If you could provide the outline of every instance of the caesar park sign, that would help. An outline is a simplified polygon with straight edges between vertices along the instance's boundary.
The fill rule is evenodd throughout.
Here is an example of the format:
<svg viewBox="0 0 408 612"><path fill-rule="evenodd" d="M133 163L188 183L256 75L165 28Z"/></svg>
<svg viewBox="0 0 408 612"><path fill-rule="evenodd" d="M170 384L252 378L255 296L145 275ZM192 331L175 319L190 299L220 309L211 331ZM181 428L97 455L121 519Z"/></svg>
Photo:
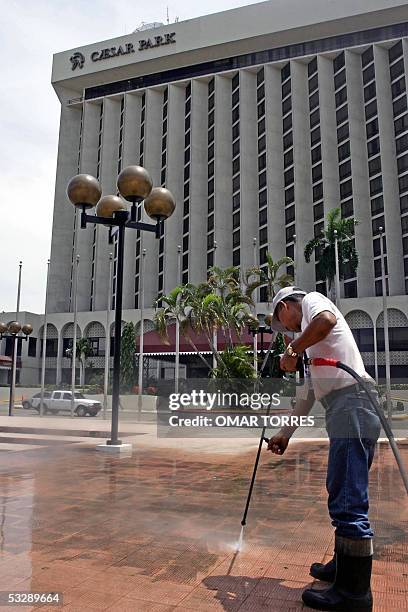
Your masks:
<svg viewBox="0 0 408 612"><path fill-rule="evenodd" d="M142 52L148 49L169 45L176 42L176 33L172 32L150 38L144 39L138 41L138 47L136 50L134 43L129 42L122 45L102 49L92 52L89 57L92 62L97 62L134 53L137 51ZM71 66L72 70L81 69L85 66L86 58L82 52L76 51L70 58Z"/></svg>

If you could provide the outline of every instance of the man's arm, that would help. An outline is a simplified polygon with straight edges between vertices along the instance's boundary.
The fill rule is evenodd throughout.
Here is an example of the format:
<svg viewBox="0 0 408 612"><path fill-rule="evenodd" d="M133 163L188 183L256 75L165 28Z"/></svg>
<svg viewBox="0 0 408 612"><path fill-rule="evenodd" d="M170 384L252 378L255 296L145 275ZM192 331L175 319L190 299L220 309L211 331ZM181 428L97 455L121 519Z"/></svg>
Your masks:
<svg viewBox="0 0 408 612"><path fill-rule="evenodd" d="M336 324L337 320L335 315L329 311L323 311L316 315L305 329L291 344L294 351L298 354L303 352L310 347L324 339L331 331ZM284 353L280 361L280 367L286 371L295 371L297 357L292 357Z"/></svg>
<svg viewBox="0 0 408 612"><path fill-rule="evenodd" d="M331 311L323 311L316 315L305 329L291 344L295 352L300 353L304 352L306 349L324 339L331 331L337 322L336 316Z"/></svg>
<svg viewBox="0 0 408 612"><path fill-rule="evenodd" d="M288 445L290 439L297 428L296 426L284 426L276 435L270 438L268 445L268 450L270 450L276 454L282 455L285 451ZM306 399L297 399L295 407L290 416L307 416L312 408L315 401L314 393L312 389L310 389Z"/></svg>

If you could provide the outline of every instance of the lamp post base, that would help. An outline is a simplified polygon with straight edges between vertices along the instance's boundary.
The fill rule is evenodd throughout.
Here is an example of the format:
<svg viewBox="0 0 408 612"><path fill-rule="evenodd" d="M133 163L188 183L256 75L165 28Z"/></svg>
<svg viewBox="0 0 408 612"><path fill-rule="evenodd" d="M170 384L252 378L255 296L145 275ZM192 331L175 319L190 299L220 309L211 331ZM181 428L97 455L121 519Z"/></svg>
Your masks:
<svg viewBox="0 0 408 612"><path fill-rule="evenodd" d="M111 454L124 454L128 455L132 453L132 448L133 450L132 444L121 444L123 443L115 444L103 443L98 445L94 448L98 451L102 451Z"/></svg>

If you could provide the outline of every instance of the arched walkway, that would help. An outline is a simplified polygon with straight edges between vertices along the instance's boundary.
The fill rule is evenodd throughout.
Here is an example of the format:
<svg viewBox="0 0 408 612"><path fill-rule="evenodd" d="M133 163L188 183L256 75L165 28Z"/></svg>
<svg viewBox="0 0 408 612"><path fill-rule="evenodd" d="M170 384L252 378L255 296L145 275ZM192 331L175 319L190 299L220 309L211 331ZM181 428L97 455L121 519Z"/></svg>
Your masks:
<svg viewBox="0 0 408 612"><path fill-rule="evenodd" d="M390 365L391 377L405 379L407 375L408 343L408 318L402 311L396 308L387 308L388 320L389 337ZM384 326L384 315L382 311L376 320L376 331L378 350L378 354L379 374L380 378L385 377L385 349Z"/></svg>
<svg viewBox="0 0 408 612"><path fill-rule="evenodd" d="M55 325L47 322L46 337L46 351L45 374L45 380L46 384L55 384L57 377L57 363L59 344L58 330ZM37 353L41 360L43 349L43 340L44 326L40 327L38 336Z"/></svg>

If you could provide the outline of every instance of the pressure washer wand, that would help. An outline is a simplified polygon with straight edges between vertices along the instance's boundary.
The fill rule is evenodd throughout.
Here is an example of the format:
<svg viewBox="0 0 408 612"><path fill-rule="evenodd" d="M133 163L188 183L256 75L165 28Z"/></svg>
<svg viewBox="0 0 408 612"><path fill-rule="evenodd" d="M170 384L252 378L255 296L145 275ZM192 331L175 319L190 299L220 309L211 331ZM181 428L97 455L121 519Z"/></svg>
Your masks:
<svg viewBox="0 0 408 612"><path fill-rule="evenodd" d="M256 476L258 466L263 443L264 442L268 443L269 439L265 437L266 425L264 425L260 438L258 449L255 462L248 494L244 512L243 517L241 521L241 525L244 526L246 525L246 519L249 508L251 498ZM268 349L260 369L259 375L261 375L265 367L267 362L277 335L278 334L274 333L269 345ZM272 402L270 402L267 409L266 416L269 416Z"/></svg>
<svg viewBox="0 0 408 612"><path fill-rule="evenodd" d="M269 439L265 437L266 425L264 425L260 438L259 443L258 449L255 462L253 471L250 485L247 498L244 512L243 517L241 521L241 525L244 526L246 525L246 519L249 508L251 498L256 476L258 466L261 453L263 442L269 443ZM271 401L267 409L266 416L270 415ZM265 423L267 420L265 418Z"/></svg>
<svg viewBox="0 0 408 612"><path fill-rule="evenodd" d="M365 392L369 400L380 420L382 426L387 436L399 469L407 494L408 496L408 476L402 461L402 459L393 434L392 430L384 416L376 401L372 398L370 388L361 376L360 376L351 368L340 361L334 359L324 358L311 358L306 360L305 361L306 365L319 366L329 366L341 369L351 375L358 383Z"/></svg>

